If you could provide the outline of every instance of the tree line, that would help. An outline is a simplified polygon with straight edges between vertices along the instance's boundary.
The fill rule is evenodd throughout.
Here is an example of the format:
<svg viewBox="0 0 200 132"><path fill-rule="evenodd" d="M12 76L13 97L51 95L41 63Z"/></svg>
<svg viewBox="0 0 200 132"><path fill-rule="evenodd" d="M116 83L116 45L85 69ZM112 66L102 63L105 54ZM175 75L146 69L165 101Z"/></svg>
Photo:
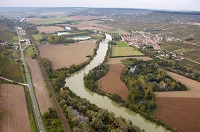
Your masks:
<svg viewBox="0 0 200 132"><path fill-rule="evenodd" d="M140 51L144 52L143 53L152 58L154 58L154 59L162 68L167 70L184 76L197 81L200 82L200 71L198 71L190 67L186 66L184 66L180 64L175 60L171 59L170 60L168 59L160 59L154 56L158 55L158 51L155 50L151 48L146 48Z"/></svg>

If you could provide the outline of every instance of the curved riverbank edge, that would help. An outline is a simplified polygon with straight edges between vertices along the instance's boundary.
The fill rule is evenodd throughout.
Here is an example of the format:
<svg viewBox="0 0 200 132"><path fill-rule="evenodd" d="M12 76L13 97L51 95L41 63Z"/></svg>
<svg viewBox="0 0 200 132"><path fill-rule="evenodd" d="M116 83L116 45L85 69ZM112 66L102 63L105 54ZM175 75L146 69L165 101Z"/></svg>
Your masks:
<svg viewBox="0 0 200 132"><path fill-rule="evenodd" d="M69 87L69 89L82 98L85 98L98 107L106 109L108 109L108 111L112 111L115 115L116 116L121 116L128 120L132 121L133 124L138 126L148 132L149 131L150 132L154 131L155 132L165 131L167 130L163 127L158 125L155 125L157 124L147 120L139 114L136 113L126 108L121 106L117 103L109 99L108 97L102 96L90 91L84 87L84 84L83 79L84 75L88 73L89 71L90 70L94 68L103 62L105 58L108 47L108 43L111 39L111 36L107 34L106 35L106 39L100 43L99 50L98 48L97 54L91 62L85 67L81 70L73 74L65 80L66 82L65 86Z"/></svg>

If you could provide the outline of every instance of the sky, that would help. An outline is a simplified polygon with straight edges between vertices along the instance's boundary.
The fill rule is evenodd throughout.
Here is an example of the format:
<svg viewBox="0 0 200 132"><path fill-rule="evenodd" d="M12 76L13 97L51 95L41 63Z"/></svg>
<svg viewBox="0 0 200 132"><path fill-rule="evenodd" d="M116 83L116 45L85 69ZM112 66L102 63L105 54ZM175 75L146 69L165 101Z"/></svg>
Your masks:
<svg viewBox="0 0 200 132"><path fill-rule="evenodd" d="M200 11L200 0L0 0L0 7L92 7L111 8L131 8L150 9L157 9L176 10L185 10Z"/></svg>

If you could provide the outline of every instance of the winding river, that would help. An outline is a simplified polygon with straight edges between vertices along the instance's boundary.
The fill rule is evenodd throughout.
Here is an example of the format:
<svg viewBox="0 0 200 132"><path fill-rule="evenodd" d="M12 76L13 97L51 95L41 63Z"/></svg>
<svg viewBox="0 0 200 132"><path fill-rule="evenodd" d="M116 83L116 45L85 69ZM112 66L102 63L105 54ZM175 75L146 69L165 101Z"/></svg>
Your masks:
<svg viewBox="0 0 200 132"><path fill-rule="evenodd" d="M156 125L156 124L152 122L147 120L140 115L126 108L121 106L108 98L109 97L99 95L93 92L92 92L85 88L83 79L84 75L85 74L86 74L92 69L99 65L101 63L102 63L106 54L106 52L108 48L108 41L112 39L110 35L108 34L106 34L106 39L100 43L99 48L97 51L97 54L91 62L85 67L81 70L75 73L64 81L66 81L66 84L64 85L69 87L69 89L82 98L86 98L88 100L92 103L101 108L108 109L108 111L112 111L115 115L116 116L121 116L128 120L132 121L133 124L138 126L148 132L164 132L166 131L164 127Z"/></svg>

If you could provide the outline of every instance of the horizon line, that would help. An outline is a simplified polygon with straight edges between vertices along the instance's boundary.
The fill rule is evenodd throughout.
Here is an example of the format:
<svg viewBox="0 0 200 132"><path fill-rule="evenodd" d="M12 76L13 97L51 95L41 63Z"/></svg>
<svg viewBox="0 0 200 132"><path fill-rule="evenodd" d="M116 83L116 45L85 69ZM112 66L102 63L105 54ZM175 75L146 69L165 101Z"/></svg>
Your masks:
<svg viewBox="0 0 200 132"><path fill-rule="evenodd" d="M56 7L51 6L47 7L33 6L34 7L28 6L20 6L16 7L12 6L8 7L10 6L3 6L1 7L0 5L0 8L88 8L99 9L97 8L102 9L129 9L144 10L153 10L160 11L164 11L173 12L171 11L180 12L200 12L200 10L186 10L188 9L184 10L170 9L163 9L147 8L141 8L125 7L80 7L76 6L78 7L74 6L72 7L68 7L56 6L58 7L54 6Z"/></svg>

